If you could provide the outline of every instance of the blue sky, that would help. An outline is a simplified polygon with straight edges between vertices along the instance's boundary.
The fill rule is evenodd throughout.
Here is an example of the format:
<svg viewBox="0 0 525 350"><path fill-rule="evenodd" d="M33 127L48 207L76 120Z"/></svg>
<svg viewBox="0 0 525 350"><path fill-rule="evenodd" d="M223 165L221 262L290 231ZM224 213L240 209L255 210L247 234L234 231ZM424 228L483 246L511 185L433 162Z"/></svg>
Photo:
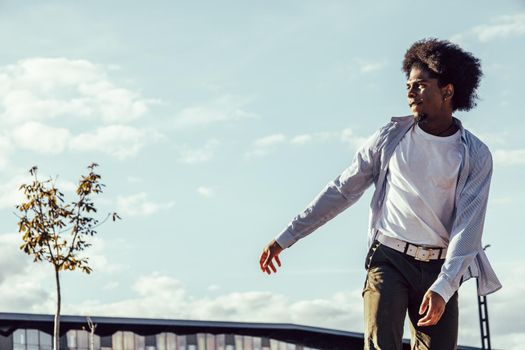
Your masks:
<svg viewBox="0 0 525 350"><path fill-rule="evenodd" d="M19 252L13 207L19 199L17 189L31 166L38 165L43 176L59 176L58 184L71 193L76 180L90 162L97 161L107 189L98 201L101 212L118 211L124 220L102 226L89 254L95 271L90 275L64 273L64 313L153 317L288 322L362 331L361 288L363 283L368 211L371 190L353 207L282 254L283 268L277 275L268 277L257 270L260 251L325 185L348 166L359 143L392 117L408 114L401 63L405 50L415 41L429 36L453 40L481 59L485 75L479 90L480 100L475 110L455 115L492 148L495 164L484 242L492 245L487 252L505 288L488 298L494 348L516 349L525 339L525 331L519 311L524 309L523 231L517 219L521 214L525 153L522 99L524 71L521 58L525 53L525 4L521 1L410 2L318 1L131 2L1 1L0 6L0 124L0 266L0 310L24 312L53 312L53 271ZM479 345L474 282L461 287L461 344Z"/></svg>

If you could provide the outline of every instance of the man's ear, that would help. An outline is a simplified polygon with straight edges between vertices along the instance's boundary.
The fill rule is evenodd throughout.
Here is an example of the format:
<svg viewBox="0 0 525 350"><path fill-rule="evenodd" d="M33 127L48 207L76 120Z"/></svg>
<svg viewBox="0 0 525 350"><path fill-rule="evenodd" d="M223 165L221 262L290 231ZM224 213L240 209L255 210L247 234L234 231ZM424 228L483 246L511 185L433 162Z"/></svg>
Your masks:
<svg viewBox="0 0 525 350"><path fill-rule="evenodd" d="M450 83L441 88L441 89L443 100L451 99L453 97L454 93L454 86Z"/></svg>

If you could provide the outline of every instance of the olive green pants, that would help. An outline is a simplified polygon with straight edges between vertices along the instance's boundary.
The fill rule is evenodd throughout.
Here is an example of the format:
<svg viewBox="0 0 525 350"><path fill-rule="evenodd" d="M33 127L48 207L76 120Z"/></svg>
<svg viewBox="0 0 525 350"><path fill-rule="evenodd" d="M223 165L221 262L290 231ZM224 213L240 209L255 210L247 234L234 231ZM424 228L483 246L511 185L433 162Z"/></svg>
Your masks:
<svg viewBox="0 0 525 350"><path fill-rule="evenodd" d="M428 349L433 350L453 350L457 348L458 321L458 297L456 292L448 302L445 311L438 323L434 326L420 327L416 325L420 318L419 311L423 296L438 276L440 271L443 260L434 260L427 262L423 262L376 242L372 247L367 257L367 276L363 291L365 318L365 349L402 350L402 340L405 317L408 311L411 329L411 349L416 350Z"/></svg>

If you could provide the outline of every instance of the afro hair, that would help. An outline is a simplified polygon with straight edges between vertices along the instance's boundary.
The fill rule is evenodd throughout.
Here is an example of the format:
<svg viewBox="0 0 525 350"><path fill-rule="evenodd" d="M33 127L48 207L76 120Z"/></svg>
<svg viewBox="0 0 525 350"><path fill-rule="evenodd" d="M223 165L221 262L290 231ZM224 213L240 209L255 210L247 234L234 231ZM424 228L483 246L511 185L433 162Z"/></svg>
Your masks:
<svg viewBox="0 0 525 350"><path fill-rule="evenodd" d="M476 99L478 99L476 92L480 82L482 75L480 60L475 57L469 52L464 51L457 45L448 41L431 38L415 42L406 52L402 64L402 70L408 77L413 66L428 71L431 76L438 79L438 85L441 87L450 83L454 86L454 95L452 101L453 110L462 110L467 111L476 106Z"/></svg>

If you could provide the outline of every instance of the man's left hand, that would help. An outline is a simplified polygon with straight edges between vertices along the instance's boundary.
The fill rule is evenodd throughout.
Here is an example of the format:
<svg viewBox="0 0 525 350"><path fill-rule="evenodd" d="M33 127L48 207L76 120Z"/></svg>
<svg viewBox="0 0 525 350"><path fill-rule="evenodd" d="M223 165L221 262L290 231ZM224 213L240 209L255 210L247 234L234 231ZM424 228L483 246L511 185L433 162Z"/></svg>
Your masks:
<svg viewBox="0 0 525 350"><path fill-rule="evenodd" d="M445 310L446 303L442 296L435 292L428 290L425 294L422 301L419 312L420 315L425 315L418 321L417 325L422 327L427 326L431 326L437 324Z"/></svg>

